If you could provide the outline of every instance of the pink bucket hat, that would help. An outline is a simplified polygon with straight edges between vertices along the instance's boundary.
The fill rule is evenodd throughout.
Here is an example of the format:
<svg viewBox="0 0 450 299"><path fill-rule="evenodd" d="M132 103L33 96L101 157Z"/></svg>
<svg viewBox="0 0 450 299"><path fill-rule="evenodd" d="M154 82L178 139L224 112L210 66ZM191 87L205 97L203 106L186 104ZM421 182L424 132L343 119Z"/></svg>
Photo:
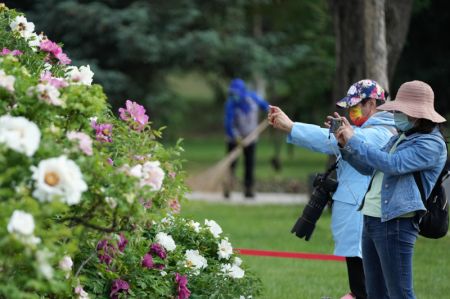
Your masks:
<svg viewBox="0 0 450 299"><path fill-rule="evenodd" d="M415 81L406 82L401 85L397 93L395 100L386 103L376 108L382 110L393 111L393 110L402 112L410 117L427 119L437 123L442 123L446 121L446 119L436 112L434 108L434 93L431 87L425 82L415 80Z"/></svg>

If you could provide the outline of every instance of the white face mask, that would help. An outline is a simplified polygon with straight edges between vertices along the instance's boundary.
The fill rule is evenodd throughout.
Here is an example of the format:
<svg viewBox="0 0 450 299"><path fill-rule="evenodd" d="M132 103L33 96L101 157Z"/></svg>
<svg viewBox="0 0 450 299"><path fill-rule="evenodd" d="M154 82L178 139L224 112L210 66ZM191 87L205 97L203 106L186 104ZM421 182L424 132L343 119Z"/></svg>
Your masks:
<svg viewBox="0 0 450 299"><path fill-rule="evenodd" d="M409 120L407 115L401 112L394 112L394 121L396 126L399 131L405 132L409 130L414 127L414 122L413 122Z"/></svg>

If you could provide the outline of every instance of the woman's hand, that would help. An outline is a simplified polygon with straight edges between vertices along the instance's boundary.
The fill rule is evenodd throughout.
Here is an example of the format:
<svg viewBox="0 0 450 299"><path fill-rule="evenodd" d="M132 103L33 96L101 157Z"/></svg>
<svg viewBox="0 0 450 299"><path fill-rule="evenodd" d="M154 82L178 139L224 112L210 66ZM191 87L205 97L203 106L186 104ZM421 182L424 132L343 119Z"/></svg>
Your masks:
<svg viewBox="0 0 450 299"><path fill-rule="evenodd" d="M334 116L327 116L327 122L325 122L325 126L329 128L330 126L330 122L332 118L340 118L342 121L342 125L338 128L334 134L338 142L341 146L345 146L354 134L354 132L353 128L349 122L345 117L341 116L336 112L335 111Z"/></svg>
<svg viewBox="0 0 450 299"><path fill-rule="evenodd" d="M289 133L291 132L294 123L293 122L279 107L274 106L270 106L270 109L268 115L268 121L273 127Z"/></svg>

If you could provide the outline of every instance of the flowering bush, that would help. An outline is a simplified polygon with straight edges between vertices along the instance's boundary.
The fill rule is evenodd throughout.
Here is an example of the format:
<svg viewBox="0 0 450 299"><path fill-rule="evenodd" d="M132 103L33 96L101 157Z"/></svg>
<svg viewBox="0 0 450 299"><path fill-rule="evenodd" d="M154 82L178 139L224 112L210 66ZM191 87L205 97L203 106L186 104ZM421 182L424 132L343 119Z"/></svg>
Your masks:
<svg viewBox="0 0 450 299"><path fill-rule="evenodd" d="M0 170L0 286L0 298L89 298L89 294L102 298L140 298L156 296L160 298L217 297L234 297L254 295L260 291L257 280L243 271L227 239L219 236L223 233L215 221L207 221L204 226L187 220L170 217L161 222L154 222L169 212L177 211L186 191L180 157L182 150L178 143L174 148L166 148L158 141L162 131L152 128L144 108L130 99L120 111L120 118L116 118L109 109L101 86L92 84L93 73L88 66L75 67L59 45L42 34L37 35L33 24L22 15L0 4L0 43L3 48L0 54Z"/></svg>

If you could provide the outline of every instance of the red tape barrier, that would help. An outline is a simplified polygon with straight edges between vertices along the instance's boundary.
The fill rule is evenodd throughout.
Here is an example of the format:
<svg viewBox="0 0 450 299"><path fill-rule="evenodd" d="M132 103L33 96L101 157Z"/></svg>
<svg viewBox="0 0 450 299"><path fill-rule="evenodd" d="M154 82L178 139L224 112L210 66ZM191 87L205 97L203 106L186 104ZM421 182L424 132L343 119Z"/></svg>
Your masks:
<svg viewBox="0 0 450 299"><path fill-rule="evenodd" d="M264 250L242 249L235 249L238 253L242 255L257 256L273 257L284 258L289 258L304 259L313 260L334 261L345 261L344 257L327 254L306 253L296 252L290 252L272 251Z"/></svg>

